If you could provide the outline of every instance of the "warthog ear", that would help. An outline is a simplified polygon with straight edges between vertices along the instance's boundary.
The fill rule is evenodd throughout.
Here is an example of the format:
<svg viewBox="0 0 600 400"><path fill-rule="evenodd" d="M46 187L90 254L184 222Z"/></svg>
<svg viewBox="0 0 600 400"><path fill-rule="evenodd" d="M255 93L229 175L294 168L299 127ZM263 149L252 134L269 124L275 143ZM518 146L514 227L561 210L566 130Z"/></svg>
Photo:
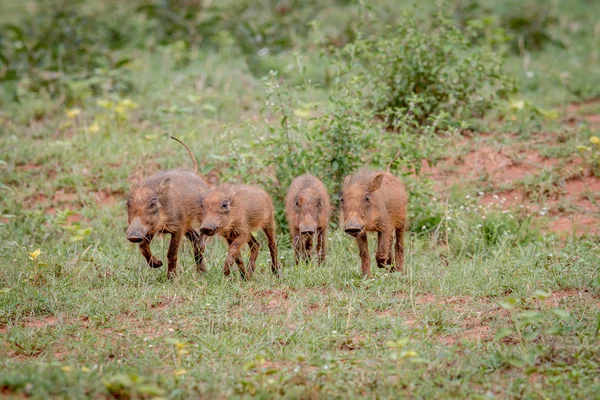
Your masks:
<svg viewBox="0 0 600 400"><path fill-rule="evenodd" d="M344 178L343 185L343 186L347 186L345 185L349 184L350 180L350 175L348 175Z"/></svg>
<svg viewBox="0 0 600 400"><path fill-rule="evenodd" d="M159 187L159 195L164 195L168 193L171 179L169 178L165 178L161 183Z"/></svg>
<svg viewBox="0 0 600 400"><path fill-rule="evenodd" d="M139 186L139 177L135 176L131 179L130 184L131 182L131 189L137 189Z"/></svg>
<svg viewBox="0 0 600 400"><path fill-rule="evenodd" d="M378 190L381 186L384 175L383 173L378 173L373 179L370 184L368 191L371 193Z"/></svg>

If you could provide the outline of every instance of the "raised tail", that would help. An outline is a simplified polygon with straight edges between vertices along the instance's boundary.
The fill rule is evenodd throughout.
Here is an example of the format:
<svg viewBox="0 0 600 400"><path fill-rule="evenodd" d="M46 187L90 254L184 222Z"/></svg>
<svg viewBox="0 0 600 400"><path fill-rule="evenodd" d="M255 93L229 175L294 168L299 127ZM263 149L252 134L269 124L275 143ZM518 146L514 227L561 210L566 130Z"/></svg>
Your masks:
<svg viewBox="0 0 600 400"><path fill-rule="evenodd" d="M194 171L197 175L198 173L198 165L196 160L193 154L190 150L187 145L177 138L172 136L170 136L170 138L178 142L183 146L184 146L192 160L194 165Z"/></svg>
<svg viewBox="0 0 600 400"><path fill-rule="evenodd" d="M386 170L387 173L390 173L390 169L395 160L399 157L400 153L400 151L399 149L396 155L388 164Z"/></svg>

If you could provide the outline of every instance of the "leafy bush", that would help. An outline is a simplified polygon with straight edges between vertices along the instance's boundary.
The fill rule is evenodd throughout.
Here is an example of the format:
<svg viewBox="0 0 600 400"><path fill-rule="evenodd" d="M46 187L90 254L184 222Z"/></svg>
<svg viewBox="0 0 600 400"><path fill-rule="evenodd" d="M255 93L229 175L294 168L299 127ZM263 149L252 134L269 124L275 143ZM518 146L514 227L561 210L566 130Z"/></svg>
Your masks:
<svg viewBox="0 0 600 400"><path fill-rule="evenodd" d="M413 13L406 13L398 25L368 40L361 41L357 55L366 79L366 94L373 106L382 113L391 113L404 118L408 115L420 125L431 122L445 115L448 122L456 124L462 120L480 116L494 105L498 99L504 99L514 88L512 80L502 71L503 63L501 58L487 48L473 45L469 38L469 33L463 33L448 19L439 12L428 30L426 21L415 17Z"/></svg>
<svg viewBox="0 0 600 400"><path fill-rule="evenodd" d="M333 198L334 206L344 177L365 165L382 170L398 151L400 156L394 167L395 172L408 177L411 171L419 171L423 159L434 164L440 143L439 132L452 124L460 126L465 118L478 115L512 88L510 80L501 72L501 61L480 48L474 48L461 33L441 16L431 32L416 28L422 22L408 13L400 27L388 30L389 35L379 36L347 45L335 53L332 60L333 76L328 103L323 107L301 104L293 100L273 72L264 80L267 87L266 117L280 119L279 126L266 125L267 133L258 130L255 140L249 144L231 143L230 170L268 188L275 200L279 226L286 227L283 207L286 190L293 179L308 171L323 180ZM311 86L305 80L305 88L310 92Z"/></svg>
<svg viewBox="0 0 600 400"><path fill-rule="evenodd" d="M265 112L280 118L279 126L266 126L267 133L262 135L258 131L255 140L246 146L239 142L232 143L229 157L231 173L241 173L245 177L266 187L275 200L278 225L285 230L287 226L284 213L284 200L287 188L295 177L308 172L320 178L326 185L335 205L338 201L338 195L344 177L363 166L383 169L399 150L401 155L392 170L405 172L413 168L419 169L422 159L434 159L438 143L433 128L424 130L422 135L415 135L408 126L401 126L393 133L388 132L387 125L382 119L377 117L377 109L366 107L362 96L363 78L355 73L356 65L343 59L353 60L353 56L345 57L340 55L338 66L338 77L332 87L332 93L326 106L322 108L297 104L288 96L288 90L281 86L274 72L264 79L267 87L267 108ZM353 45L341 50L347 55L357 48Z"/></svg>
<svg viewBox="0 0 600 400"><path fill-rule="evenodd" d="M502 36L506 35L511 51L517 55L525 49L529 51L539 51L551 44L561 47L565 45L553 34L553 30L558 27L559 20L556 8L544 1L532 0L527 1L515 0L505 1L501 4L487 5L479 0L467 0L459 3L456 8L455 15L461 27L467 28L473 20L483 19L487 28L478 30L478 37L488 36L490 28Z"/></svg>
<svg viewBox="0 0 600 400"><path fill-rule="evenodd" d="M8 83L11 97L18 99L28 93L43 93L49 97L70 100L79 100L90 94L127 93L133 89L127 66L139 55L140 50L156 50L156 45L169 46L177 53L178 66L188 63L200 46L222 48L226 42L245 55L251 70L258 74L266 73L260 60L265 54L274 53L297 46L300 39L305 38L310 28L309 23L324 6L318 2L293 2L275 5L267 1L235 1L213 2L165 0L142 0L135 3L114 4L90 1L42 4L24 18L19 24L7 24L0 27L0 82Z"/></svg>
<svg viewBox="0 0 600 400"><path fill-rule="evenodd" d="M96 15L83 7L60 5L42 9L26 18L20 25L8 24L0 28L0 82L8 83L12 87L14 96L18 98L21 93L45 93L51 96L71 98L85 90L126 92L132 88L123 68L132 60L122 51L132 39L131 26L124 15L114 14L108 18Z"/></svg>

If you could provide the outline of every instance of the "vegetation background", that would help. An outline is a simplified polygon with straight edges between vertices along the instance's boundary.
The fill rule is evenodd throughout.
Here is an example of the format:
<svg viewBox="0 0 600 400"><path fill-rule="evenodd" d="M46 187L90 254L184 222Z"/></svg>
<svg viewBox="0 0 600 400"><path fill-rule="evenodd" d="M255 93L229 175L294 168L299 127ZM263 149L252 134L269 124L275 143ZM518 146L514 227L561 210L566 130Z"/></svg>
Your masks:
<svg viewBox="0 0 600 400"><path fill-rule="evenodd" d="M327 398L453 397L462 398L595 398L600 388L600 276L598 267L600 223L600 3L593 0L483 0L427 1L281 0L75 0L1 1L0 9L0 396L126 398L248 397ZM207 246L208 273L198 276L188 244L181 251L178 278L168 282L164 269L149 270L136 248L125 241L126 214L124 203L131 178L191 164L186 152L167 137L174 134L190 146L210 184L227 181L262 184L273 195L278 211L279 245L285 269L281 281L268 272L268 256L260 252L259 269L250 282L221 275L226 248L216 239ZM332 224L326 265L294 266L282 210L286 187L295 176L311 171L327 184L335 205L342 177L363 165L382 169L399 149L401 156L392 168L411 190L405 276L375 270L375 279L361 280L356 245ZM166 241L158 238L152 245L161 259L166 257Z"/></svg>

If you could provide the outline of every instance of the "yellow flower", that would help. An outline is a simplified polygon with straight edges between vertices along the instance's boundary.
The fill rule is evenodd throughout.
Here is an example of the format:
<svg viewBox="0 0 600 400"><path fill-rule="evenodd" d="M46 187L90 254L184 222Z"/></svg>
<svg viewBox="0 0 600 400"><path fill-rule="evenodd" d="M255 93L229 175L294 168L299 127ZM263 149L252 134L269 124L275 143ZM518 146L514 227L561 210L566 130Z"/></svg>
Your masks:
<svg viewBox="0 0 600 400"><path fill-rule="evenodd" d="M31 260L35 261L41 253L41 250L39 248L34 251L29 253L28 253Z"/></svg>
<svg viewBox="0 0 600 400"><path fill-rule="evenodd" d="M124 98L120 103L123 107L130 109L134 109L138 107L137 103L134 102L128 98Z"/></svg>
<svg viewBox="0 0 600 400"><path fill-rule="evenodd" d="M61 369L62 371L67 372L71 371L71 367L69 366L62 366Z"/></svg>
<svg viewBox="0 0 600 400"><path fill-rule="evenodd" d="M591 143L598 145L600 145L600 138L596 136L591 136L593 137L589 137L591 138L589 139Z"/></svg>
<svg viewBox="0 0 600 400"><path fill-rule="evenodd" d="M407 351L402 353L401 352L401 357L405 358L412 357L416 357L419 355L416 352L412 351Z"/></svg>
<svg viewBox="0 0 600 400"><path fill-rule="evenodd" d="M112 102L108 100L100 99L101 100L97 100L97 104L101 107L107 109L109 109L113 107L113 103Z"/></svg>
<svg viewBox="0 0 600 400"><path fill-rule="evenodd" d="M72 108L74 109L67 109L65 112L68 118L72 119L75 118L81 114L81 109L77 108Z"/></svg>
<svg viewBox="0 0 600 400"><path fill-rule="evenodd" d="M126 112L126 107L121 104L118 104L114 109L115 113L119 114L120 115L124 116Z"/></svg>
<svg viewBox="0 0 600 400"><path fill-rule="evenodd" d="M82 366L81 369L82 372L90 372L90 369L84 366Z"/></svg>
<svg viewBox="0 0 600 400"><path fill-rule="evenodd" d="M100 129L100 127L98 123L93 123L93 124L89 126L88 131L91 133L95 133L99 131Z"/></svg>
<svg viewBox="0 0 600 400"><path fill-rule="evenodd" d="M519 110L524 108L526 103L522 100L516 100L511 103L510 106L513 110Z"/></svg>
<svg viewBox="0 0 600 400"><path fill-rule="evenodd" d="M311 116L311 114L310 110L304 109L294 109L294 115L301 118L307 118Z"/></svg>
<svg viewBox="0 0 600 400"><path fill-rule="evenodd" d="M184 369L178 369L174 371L173 370L172 375L179 376L186 374L188 372Z"/></svg>
<svg viewBox="0 0 600 400"><path fill-rule="evenodd" d="M188 346L188 344L184 342L180 342L176 343L176 348L178 349L182 349Z"/></svg>

